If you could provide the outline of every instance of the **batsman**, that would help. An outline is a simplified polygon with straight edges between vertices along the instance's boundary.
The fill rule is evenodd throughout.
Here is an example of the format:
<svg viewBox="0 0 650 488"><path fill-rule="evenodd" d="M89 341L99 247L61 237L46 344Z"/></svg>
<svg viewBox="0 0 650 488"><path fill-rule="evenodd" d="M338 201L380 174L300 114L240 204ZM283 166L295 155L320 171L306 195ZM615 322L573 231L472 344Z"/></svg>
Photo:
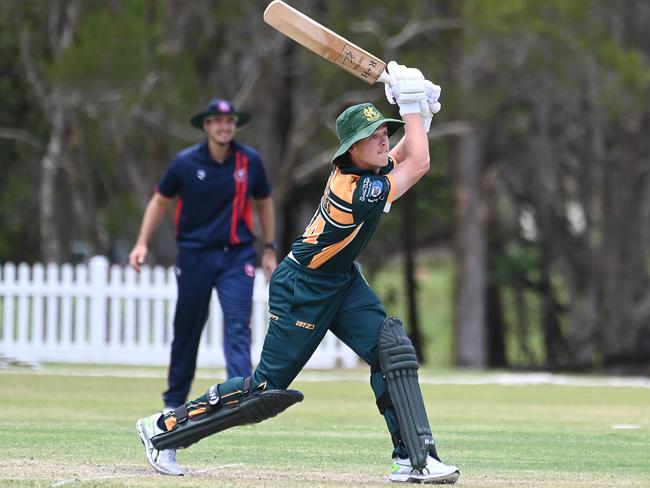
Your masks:
<svg viewBox="0 0 650 488"><path fill-rule="evenodd" d="M381 302L363 277L355 260L368 244L383 213L389 212L392 205L426 174L430 166L427 134L433 114L439 111L440 88L424 78L419 70L390 62L388 66L389 81L384 89L390 103L397 103L402 120L384 117L372 103L363 103L346 108L335 121L340 146L331 160L333 167L317 209L303 234L296 239L291 249L272 275L269 291L269 324L258 366L250 377L236 377L210 387L204 395L168 413L157 413L137 421L136 426L150 464L163 475L180 473L178 466L170 466L167 458L157 456L160 450L187 447L205 437L235 426L259 422L274 416L303 399L302 393L288 388L329 330L352 349L369 365L371 385L379 412L384 418L393 444L390 481L412 483L455 483L460 475L458 468L441 462L432 434L418 380L418 363L414 349L398 317L388 317ZM390 149L389 136L402 127L405 135Z"/></svg>

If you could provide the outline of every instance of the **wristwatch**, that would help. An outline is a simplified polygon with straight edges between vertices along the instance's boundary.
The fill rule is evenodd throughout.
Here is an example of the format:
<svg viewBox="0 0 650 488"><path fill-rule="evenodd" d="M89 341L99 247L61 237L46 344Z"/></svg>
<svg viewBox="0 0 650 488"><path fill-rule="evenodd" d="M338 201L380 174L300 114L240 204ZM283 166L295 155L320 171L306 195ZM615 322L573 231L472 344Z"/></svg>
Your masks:
<svg viewBox="0 0 650 488"><path fill-rule="evenodd" d="M269 243L264 243L263 247L264 249L265 250L270 249L268 250L276 251L276 244L273 242Z"/></svg>

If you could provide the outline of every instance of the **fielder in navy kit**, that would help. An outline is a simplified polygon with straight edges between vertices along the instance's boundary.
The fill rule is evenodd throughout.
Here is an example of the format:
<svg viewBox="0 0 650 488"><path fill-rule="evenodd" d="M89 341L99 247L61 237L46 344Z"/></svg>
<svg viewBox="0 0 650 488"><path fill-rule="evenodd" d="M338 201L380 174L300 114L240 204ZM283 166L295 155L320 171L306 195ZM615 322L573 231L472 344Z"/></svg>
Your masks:
<svg viewBox="0 0 650 488"><path fill-rule="evenodd" d="M256 259L255 238L253 233L252 206L256 209L263 236L264 248L261 265L268 279L276 266L274 247L274 219L270 185L259 156L253 149L234 141L236 130L251 120L248 114L237 112L230 102L216 99L190 120L193 126L204 131L207 136L205 140L178 153L160 180L145 212L139 237L130 255L130 263L138 272L147 255L147 241L176 197L175 229L178 248L176 268L178 297L174 321L174 333L168 377L168 389L163 395L165 407L175 408L186 402L195 372L198 347L203 327L207 317L212 288L216 289L224 315L224 350L228 377L251 375L250 338L250 320Z"/></svg>

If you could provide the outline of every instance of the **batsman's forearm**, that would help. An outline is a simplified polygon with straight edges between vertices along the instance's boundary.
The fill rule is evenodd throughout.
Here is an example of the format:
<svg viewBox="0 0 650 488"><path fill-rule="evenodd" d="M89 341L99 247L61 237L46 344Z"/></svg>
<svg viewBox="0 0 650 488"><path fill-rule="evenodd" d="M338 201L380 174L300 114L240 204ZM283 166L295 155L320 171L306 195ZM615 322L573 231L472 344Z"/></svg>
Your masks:
<svg viewBox="0 0 650 488"><path fill-rule="evenodd" d="M430 165L429 157L428 140L422 125L422 120L419 114L408 114L403 117L405 124L405 135L403 143L404 153L404 158L402 162L393 169L390 173L393 185L394 195L394 199L398 199L423 177L429 169Z"/></svg>
<svg viewBox="0 0 650 488"><path fill-rule="evenodd" d="M403 143L404 159L408 158L416 160L428 170L429 162L429 145L427 135L422 126L422 117L418 114L406 114L403 119L405 123L405 134L400 143Z"/></svg>
<svg viewBox="0 0 650 488"><path fill-rule="evenodd" d="M409 151L421 152L423 156L429 157L429 152L428 137L425 131L419 131L416 123L405 125L405 134L391 150L390 154L396 164L402 163L407 156L407 143L410 147ZM415 119L417 119L417 114L410 114L407 116L416 115ZM424 136L424 140L420 140L422 135ZM421 118L419 124L422 125Z"/></svg>
<svg viewBox="0 0 650 488"><path fill-rule="evenodd" d="M390 154L395 164L399 164L404 160L405 156L405 137L404 135L392 149L391 148Z"/></svg>

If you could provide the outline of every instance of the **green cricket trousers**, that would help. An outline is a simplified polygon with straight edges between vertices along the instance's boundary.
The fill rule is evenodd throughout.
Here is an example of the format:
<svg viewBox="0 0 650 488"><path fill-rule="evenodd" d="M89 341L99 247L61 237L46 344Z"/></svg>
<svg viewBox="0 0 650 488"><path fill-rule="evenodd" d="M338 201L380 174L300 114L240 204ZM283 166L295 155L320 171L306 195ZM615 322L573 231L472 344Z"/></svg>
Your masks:
<svg viewBox="0 0 650 488"><path fill-rule="evenodd" d="M387 315L382 304L363 277L356 264L348 272L334 273L308 269L298 263L289 255L278 266L272 275L269 291L269 304L270 320L259 363L251 379L250 389L253 390L266 382L265 389L287 389L310 358L329 330L365 361L371 367L370 384L377 399L387 390L385 379L379 368L378 343L379 330ZM393 442L394 453L403 451L403 446L399 439L399 429L393 406L384 410L383 414ZM218 386L221 398L236 398L244 391L244 378L239 377L230 379Z"/></svg>
<svg viewBox="0 0 650 488"><path fill-rule="evenodd" d="M377 349L379 328L387 316L377 295L372 291L355 264L348 272L334 273L308 269L294 261L291 257L286 257L277 268L272 277L269 290L269 326L258 366L253 376L253 387L267 380L267 388L286 389L302 369L323 339L327 331L331 330L335 335L370 365L378 365L378 353Z"/></svg>

